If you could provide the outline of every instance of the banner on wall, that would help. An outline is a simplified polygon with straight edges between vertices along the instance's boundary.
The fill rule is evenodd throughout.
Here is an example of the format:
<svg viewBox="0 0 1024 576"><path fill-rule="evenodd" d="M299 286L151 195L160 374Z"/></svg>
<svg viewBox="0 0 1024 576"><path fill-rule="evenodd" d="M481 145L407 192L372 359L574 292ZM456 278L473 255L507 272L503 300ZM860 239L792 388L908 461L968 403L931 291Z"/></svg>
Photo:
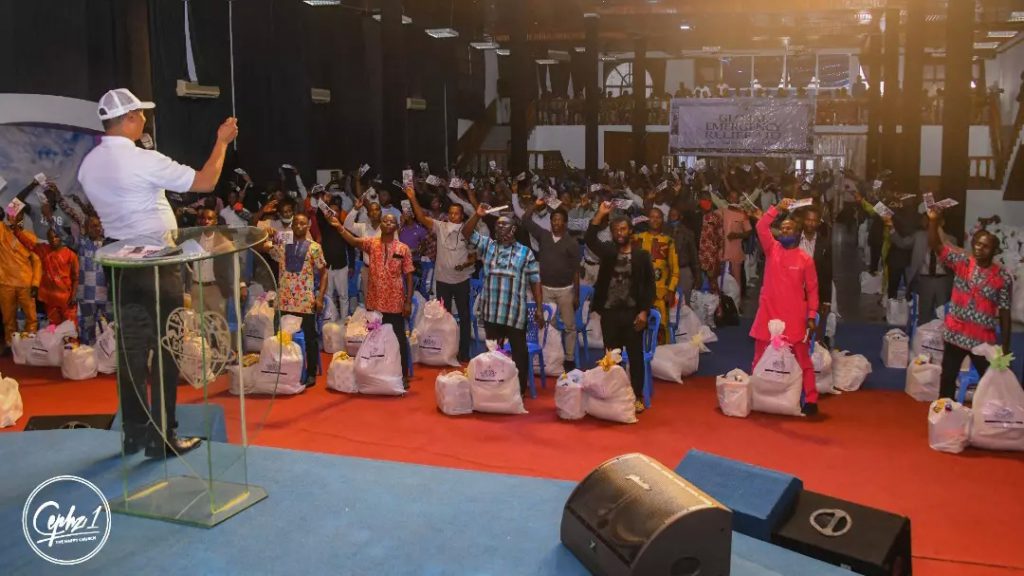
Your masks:
<svg viewBox="0 0 1024 576"><path fill-rule="evenodd" d="M729 156L754 155L758 156L813 155L814 115L814 100L797 98L682 98L671 100L669 150L672 155Z"/></svg>

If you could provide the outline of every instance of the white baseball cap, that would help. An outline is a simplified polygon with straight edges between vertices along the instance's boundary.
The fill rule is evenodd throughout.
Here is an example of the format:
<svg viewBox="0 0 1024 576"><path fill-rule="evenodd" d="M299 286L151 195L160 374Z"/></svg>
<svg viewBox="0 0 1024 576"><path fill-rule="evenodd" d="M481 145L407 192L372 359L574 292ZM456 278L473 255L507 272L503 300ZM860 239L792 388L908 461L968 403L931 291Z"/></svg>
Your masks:
<svg viewBox="0 0 1024 576"><path fill-rule="evenodd" d="M108 120L116 118L135 110L155 108L155 103L151 102L143 102L130 91L124 88L118 88L107 92L101 97L98 107L98 113L100 120Z"/></svg>

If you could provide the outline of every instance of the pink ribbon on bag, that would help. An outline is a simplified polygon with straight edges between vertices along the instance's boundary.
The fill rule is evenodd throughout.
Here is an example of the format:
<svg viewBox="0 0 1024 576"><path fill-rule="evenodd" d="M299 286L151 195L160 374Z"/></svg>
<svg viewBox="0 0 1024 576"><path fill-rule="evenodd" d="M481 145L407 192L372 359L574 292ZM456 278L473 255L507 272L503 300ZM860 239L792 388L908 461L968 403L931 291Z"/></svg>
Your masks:
<svg viewBox="0 0 1024 576"><path fill-rule="evenodd" d="M366 326L367 331L374 331L382 326L382 319L376 319L371 321L367 321Z"/></svg>
<svg viewBox="0 0 1024 576"><path fill-rule="evenodd" d="M777 350L789 346L788 340L783 334L779 334L771 337L770 341L769 341L772 348Z"/></svg>
<svg viewBox="0 0 1024 576"><path fill-rule="evenodd" d="M54 334L56 331L57 325L52 323L47 326L46 331L50 334Z"/></svg>

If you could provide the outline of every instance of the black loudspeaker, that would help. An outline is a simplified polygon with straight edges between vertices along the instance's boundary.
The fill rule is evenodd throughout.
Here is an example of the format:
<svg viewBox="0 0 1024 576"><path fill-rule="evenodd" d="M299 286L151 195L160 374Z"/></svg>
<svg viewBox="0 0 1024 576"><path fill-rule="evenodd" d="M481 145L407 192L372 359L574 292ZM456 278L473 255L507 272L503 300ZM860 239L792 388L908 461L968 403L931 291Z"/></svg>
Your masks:
<svg viewBox="0 0 1024 576"><path fill-rule="evenodd" d="M911 529L909 518L804 490L798 497L792 516L777 529L772 538L774 543L794 551L867 576L903 576L912 574Z"/></svg>
<svg viewBox="0 0 1024 576"><path fill-rule="evenodd" d="M604 463L583 479L570 496L564 508L561 526L561 542L594 574L605 576L727 576L731 570L732 512L674 472L648 456L635 453L617 457Z"/></svg>
<svg viewBox="0 0 1024 576"><path fill-rule="evenodd" d="M115 414L94 414L92 415L69 415L35 416L29 419L24 430L29 431L64 429L97 429L110 430Z"/></svg>

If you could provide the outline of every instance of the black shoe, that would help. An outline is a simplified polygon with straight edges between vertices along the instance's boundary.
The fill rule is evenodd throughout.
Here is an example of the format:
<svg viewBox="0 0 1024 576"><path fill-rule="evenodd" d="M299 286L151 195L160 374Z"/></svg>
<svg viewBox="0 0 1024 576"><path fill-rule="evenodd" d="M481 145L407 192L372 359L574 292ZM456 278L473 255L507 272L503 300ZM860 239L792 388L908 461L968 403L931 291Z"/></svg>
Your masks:
<svg viewBox="0 0 1024 576"><path fill-rule="evenodd" d="M123 434L123 452L125 455L129 455L137 453L145 447L147 443L147 439L145 433L135 433L124 431Z"/></svg>
<svg viewBox="0 0 1024 576"><path fill-rule="evenodd" d="M576 365L574 361L568 360L567 360L563 362L563 371L567 373L575 369L576 369Z"/></svg>
<svg viewBox="0 0 1024 576"><path fill-rule="evenodd" d="M805 403L802 409L802 413L806 416L810 417L817 416L819 412L818 409L818 405L815 403Z"/></svg>
<svg viewBox="0 0 1024 576"><path fill-rule="evenodd" d="M151 458L180 456L198 447L201 443L203 439L196 437L188 437L180 438L176 436L171 436L165 441L158 439L149 443L146 448L146 456Z"/></svg>
<svg viewBox="0 0 1024 576"><path fill-rule="evenodd" d="M410 378L408 377L403 377L403 386L404 390L409 390L410 388Z"/></svg>
<svg viewBox="0 0 1024 576"><path fill-rule="evenodd" d="M306 390L307 389L312 388L316 386L316 380L315 378L312 378L308 379L305 385Z"/></svg>

